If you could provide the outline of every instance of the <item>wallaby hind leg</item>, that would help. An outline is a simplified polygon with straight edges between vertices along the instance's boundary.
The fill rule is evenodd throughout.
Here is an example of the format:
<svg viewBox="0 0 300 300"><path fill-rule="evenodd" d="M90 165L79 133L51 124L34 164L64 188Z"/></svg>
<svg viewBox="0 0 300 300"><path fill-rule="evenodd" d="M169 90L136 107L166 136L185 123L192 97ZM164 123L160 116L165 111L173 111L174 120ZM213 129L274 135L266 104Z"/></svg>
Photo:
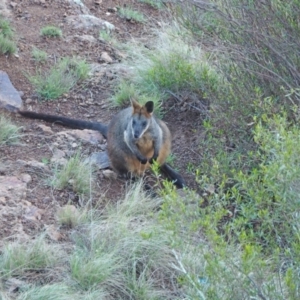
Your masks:
<svg viewBox="0 0 300 300"><path fill-rule="evenodd" d="M172 180L175 186L179 187L177 188L182 188L187 185L186 184L182 176L172 168L166 163L164 163L164 164L160 166L160 169L164 175L168 177L168 179Z"/></svg>

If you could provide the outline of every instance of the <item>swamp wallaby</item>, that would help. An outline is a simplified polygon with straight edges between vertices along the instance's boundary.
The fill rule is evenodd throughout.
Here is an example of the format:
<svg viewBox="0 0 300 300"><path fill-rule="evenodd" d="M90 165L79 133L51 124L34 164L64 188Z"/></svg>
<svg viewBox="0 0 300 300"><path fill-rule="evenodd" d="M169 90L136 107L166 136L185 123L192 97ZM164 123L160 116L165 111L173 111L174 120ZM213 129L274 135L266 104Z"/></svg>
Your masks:
<svg viewBox="0 0 300 300"><path fill-rule="evenodd" d="M171 135L169 130L164 122L156 118L153 114L154 104L152 101L148 101L145 105L141 105L133 99L130 107L122 110L114 116L108 125L97 122L90 122L82 120L77 120L65 117L32 112L30 111L18 111L19 114L25 117L35 119L39 119L77 129L91 129L99 131L107 140L107 150L112 168L120 174L136 176L140 176L150 167L153 160L157 160L161 170L177 187L182 188L185 184L183 178L165 162L171 150Z"/></svg>

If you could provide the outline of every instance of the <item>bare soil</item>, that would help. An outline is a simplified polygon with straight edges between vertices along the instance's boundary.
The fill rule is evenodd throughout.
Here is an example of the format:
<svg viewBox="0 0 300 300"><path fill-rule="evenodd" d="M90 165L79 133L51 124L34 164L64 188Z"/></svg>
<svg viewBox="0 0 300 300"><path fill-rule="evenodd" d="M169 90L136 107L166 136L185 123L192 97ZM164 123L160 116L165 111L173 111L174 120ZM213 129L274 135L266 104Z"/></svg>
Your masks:
<svg viewBox="0 0 300 300"><path fill-rule="evenodd" d="M112 65L120 63L123 59L112 46L98 39L99 29L88 31L75 29L66 23L66 17L71 15L80 13L80 9L67 0L16 0L7 4L12 26L15 30L17 40L18 52L16 56L0 56L0 70L7 72L15 88L23 93L24 109L53 114L65 115L69 117L99 121L107 124L118 109L111 109L108 104L119 75ZM55 133L66 130L62 127L50 124L53 134L45 132L38 126L44 122L36 120L29 120L1 110L0 113L10 117L17 125L22 127L22 134L20 144L12 146L6 145L0 147L0 175L18 175L24 173L31 174L32 180L28 185L26 200L43 212L40 217L33 220L20 217L12 222L0 223L6 228L1 232L0 239L6 239L16 233L9 229L17 223L21 224L24 232L29 236L33 236L42 231L48 226L57 225L56 214L57 208L68 203L76 206L80 205L78 197L70 190L54 190L45 183L49 174L42 170L38 171L30 167L18 164L18 160L31 161L49 161L52 156L52 145L55 141ZM25 74L34 74L37 68L47 69L48 65L53 65L59 58L69 56L78 56L84 58L90 63L101 63L99 57L104 50L113 58L114 63L106 66L103 62L103 72L97 76L95 75L83 84L77 86L67 94L53 101L40 101L35 94L34 90ZM118 1L114 0L97 1L87 0L83 2L91 14L113 24L116 28L116 38L121 41L128 41L133 38L138 39L148 44L151 36L151 27L156 26L161 19L161 12L146 4L131 0ZM196 165L201 156L196 147L199 143L201 128L201 118L198 112L178 105L178 101L171 98L164 107L166 112L164 117L173 135L173 152L175 159L173 164L186 180L189 187L196 190L195 176L187 171L188 163ZM128 183L125 179L110 180L103 177L102 172L98 171L93 197L95 205L109 201L114 201L123 195ZM117 12L112 12L111 8L125 5L138 9L146 15L148 20L145 24L129 21L120 17ZM55 38L45 38L40 35L40 29L49 24L57 26L62 29L63 37L59 39ZM46 65L39 65L30 57L33 46L45 51L50 55ZM99 147L88 144L83 144L83 153L88 154L99 151ZM84 42L77 38L82 35L91 35L99 40L95 43Z"/></svg>

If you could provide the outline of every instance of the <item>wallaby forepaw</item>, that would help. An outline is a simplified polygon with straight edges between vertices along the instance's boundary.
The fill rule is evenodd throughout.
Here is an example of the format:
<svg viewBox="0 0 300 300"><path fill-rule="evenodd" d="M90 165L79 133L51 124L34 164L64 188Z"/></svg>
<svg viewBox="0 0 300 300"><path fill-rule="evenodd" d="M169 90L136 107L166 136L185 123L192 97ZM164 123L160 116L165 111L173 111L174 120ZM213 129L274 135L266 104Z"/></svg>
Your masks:
<svg viewBox="0 0 300 300"><path fill-rule="evenodd" d="M142 164L144 164L142 165L146 164L148 160L146 159L148 158L141 158L139 159L141 163Z"/></svg>
<svg viewBox="0 0 300 300"><path fill-rule="evenodd" d="M153 164L155 160L156 161L158 157L158 154L154 153L154 154L150 160L149 161L150 164Z"/></svg>
<svg viewBox="0 0 300 300"><path fill-rule="evenodd" d="M157 158L156 157L152 157L149 161L150 164L153 164L156 160Z"/></svg>

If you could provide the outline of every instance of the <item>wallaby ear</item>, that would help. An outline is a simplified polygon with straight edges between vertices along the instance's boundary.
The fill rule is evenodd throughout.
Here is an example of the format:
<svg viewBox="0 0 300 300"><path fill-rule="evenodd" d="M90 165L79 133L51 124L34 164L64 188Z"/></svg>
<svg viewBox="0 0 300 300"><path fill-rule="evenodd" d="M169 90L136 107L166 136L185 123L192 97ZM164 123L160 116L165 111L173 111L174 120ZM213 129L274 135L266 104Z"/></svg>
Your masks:
<svg viewBox="0 0 300 300"><path fill-rule="evenodd" d="M134 110L140 109L141 107L141 106L135 99L131 99L131 104Z"/></svg>
<svg viewBox="0 0 300 300"><path fill-rule="evenodd" d="M153 101L149 101L145 103L145 107L147 111L149 114L153 113L154 107L154 102Z"/></svg>

